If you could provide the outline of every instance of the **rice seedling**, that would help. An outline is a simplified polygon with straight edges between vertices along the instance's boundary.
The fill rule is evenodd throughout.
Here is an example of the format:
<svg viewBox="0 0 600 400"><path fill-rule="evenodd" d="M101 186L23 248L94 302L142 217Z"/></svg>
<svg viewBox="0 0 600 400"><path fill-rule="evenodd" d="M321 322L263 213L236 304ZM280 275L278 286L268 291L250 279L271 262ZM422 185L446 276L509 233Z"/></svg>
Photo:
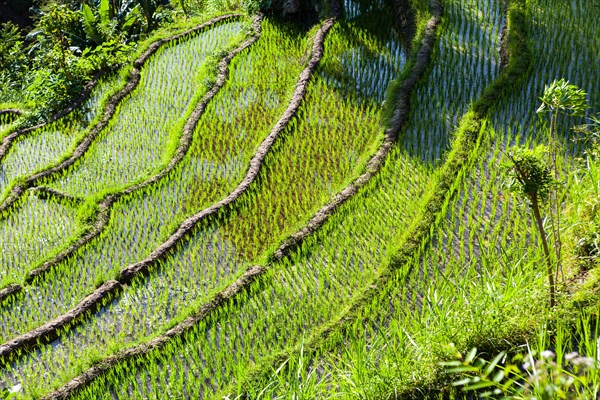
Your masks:
<svg viewBox="0 0 600 400"><path fill-rule="evenodd" d="M0 256L0 288L5 287L8 282L19 282L27 266L35 264L41 260L43 256L61 243L64 237L77 229L77 223L74 212L75 206L52 200L41 199L31 193L18 208L5 219L0 221L0 245L2 249Z"/></svg>
<svg viewBox="0 0 600 400"><path fill-rule="evenodd" d="M382 139L383 130L379 122L381 115L380 103L391 79L399 74L406 61L405 52L400 49L400 40L382 36L380 31L367 29L368 22L351 23L341 23L333 28L326 41L325 53L315 80L310 86L297 120L293 122L265 161L265 171L259 175L257 189L240 199L237 206L225 219L220 228L220 233L230 241L242 257L250 261L277 244L282 236L290 233L300 224L305 221L347 182L361 171L370 152ZM356 59L362 59L361 63L351 62Z"/></svg>
<svg viewBox="0 0 600 400"><path fill-rule="evenodd" d="M157 276L152 276L149 280L150 285L136 283L131 291L131 297L126 293L122 301L115 302L115 306L108 309L108 312L104 312L100 315L107 315L111 320L121 314L122 310L131 310L126 313L131 312L131 323L133 323L131 332L134 339L144 332L150 332L150 328L154 328L157 326L152 323L145 328L137 323L145 325L148 321L146 318L140 315L140 310L144 309L149 312L145 305L140 308L140 302L146 302L148 298L147 293L156 287L162 294L154 298L160 300L155 304L145 303L155 311L150 312L155 315L153 321L159 324L171 319L177 314L178 308L197 297L201 300L206 298L202 295L222 279L219 275L225 275L225 277L238 271L245 261L239 259L241 257L233 245L228 245L229 240L221 239L222 234L211 225L207 230L199 231L188 244L182 246L175 251L175 255L167 260L159 266ZM363 127L362 130L367 139L377 138L377 136L367 136L372 133L372 129L367 129L367 117L377 125L377 120L373 110L373 105L362 105L356 100L357 96L350 92L344 91L340 94L348 97L343 101L339 102L350 110L347 112L352 112L352 107L358 108L353 112L358 115L352 119L353 123ZM281 144L277 143L275 147L276 151L274 153L277 159L273 161L268 157L266 162L267 168L262 176L267 176L275 174L275 172L268 170L269 165L275 165L282 166L291 160L286 160L289 156L290 152L284 151L278 151ZM334 92L334 89L328 87L322 82L323 78L319 78L322 79L312 84L307 98L311 100L308 104L315 103L316 99L315 91L320 89ZM199 271L203 284L199 285L192 280L189 280L190 272L187 268L197 265L198 262L203 262L196 269L200 267L206 271ZM320 101L317 105L323 110L331 107L331 102L340 99L340 95L336 95L333 92L330 98L326 97L327 101ZM305 117L305 111L301 111L300 116L314 124L319 122L318 109ZM317 151L317 156L325 159L321 164L334 162L333 166L337 168L338 164L337 156L322 155ZM319 187L324 187L326 197L320 201L325 201L331 194L330 184L319 182ZM286 185L282 185L275 181L275 183L269 185L280 190L285 189ZM307 133L320 135L321 131L311 128L309 131L307 127ZM85 334L90 335L100 331L97 329L86 329ZM327 49L334 54L340 48L333 45ZM358 158L354 157L344 161L348 166ZM269 94L267 99L267 104L272 104L275 99ZM305 152L311 157L314 157L304 143L300 145L307 149ZM293 168L288 169L282 169L283 173L288 174L292 173ZM107 335L102 338L98 337L96 340L108 340L112 335ZM349 125L344 131L348 132L352 132L353 125ZM347 172L347 169L342 169L339 173L340 178L344 178L342 173ZM285 134L287 140L287 134L291 137L296 134L291 131ZM175 283L172 279L185 279L179 283ZM404 62L403 59L395 59L400 63L397 69ZM219 100L213 103L216 107L220 107ZM299 159L298 162L304 164L307 160ZM315 139L311 140L309 135L308 143L314 143ZM256 218L256 211L252 211L252 217ZM289 145L289 142L284 139L283 145ZM377 63L372 63L371 68L377 67ZM281 201L285 200L283 195L276 194L281 197ZM339 37L333 36L333 40L340 40ZM368 95L363 95L364 100L368 100ZM214 268L209 268L212 263L216 264ZM216 113L218 118L222 117L222 114ZM362 144L363 150L356 153L364 152L364 144ZM332 140L332 147L337 141ZM292 208L289 215L292 215L294 209ZM265 199L269 197L258 195ZM392 73L388 72L388 76L392 76ZM259 197L255 193L251 196ZM298 154L302 147L295 153ZM235 222L235 217L230 219ZM261 187L264 183L260 181ZM215 269L215 273L210 271ZM385 89L382 85L381 90ZM132 302L131 306L127 303ZM169 309L173 309L172 313ZM361 115L366 114L366 117ZM265 213L261 212L258 215Z"/></svg>
<svg viewBox="0 0 600 400"><path fill-rule="evenodd" d="M600 44L597 39L600 16L597 12L590 10L588 2L582 1L572 2L569 7L563 7L550 1L538 0L531 3L532 18L530 31L533 59L532 72L529 77L523 84L519 94L513 97L504 99L492 117L493 126L497 130L525 137L534 135L543 140L546 134L546 125L534 112L539 106L539 97L544 93L544 87L556 79L563 78L583 89L588 93L589 112L600 109L600 83L598 79L598 69ZM559 133L570 140L574 135L566 126L567 120L559 124ZM578 146L567 140L565 149L572 153L578 151ZM568 122L573 126L583 122L580 118Z"/></svg>
<svg viewBox="0 0 600 400"><path fill-rule="evenodd" d="M26 321L22 319L21 324L9 323L5 326L15 332L25 332L35 326L33 321L45 321L53 315L59 315L68 309L90 291L93 286L117 271L121 264L114 265L109 261L99 264L104 258L108 258L115 254L122 257L135 257L135 254L130 254L128 243L123 247L111 246L113 240L121 237L104 235L100 240L100 244L108 244L108 246L100 248L89 246L81 249L65 262L70 269L55 269L49 277L50 281L37 285L31 290L24 294L22 299L15 300L6 306L10 309L21 309L24 313L29 314ZM217 47L227 36L220 29L228 25L222 25L216 28L221 35L218 41L214 35L205 37L200 34L200 38L212 40ZM44 315L43 308L33 305L42 298L52 299L52 305L45 312L49 314ZM121 224L121 229L129 231L128 220L112 219ZM239 28L239 23L232 23L229 38L233 37ZM63 292L65 296L58 297L52 294L42 294L47 293ZM4 331L2 335L4 341L7 337ZM141 213L140 220L144 219L145 215ZM166 52L165 57L174 56ZM66 288L72 293L64 293ZM192 38L191 41L198 41L198 38ZM126 258L125 262L135 259ZM155 222L151 220L143 222Z"/></svg>
<svg viewBox="0 0 600 400"><path fill-rule="evenodd" d="M427 162L435 163L442 159L442 154L448 147L451 137L448 133L456 127L461 116L465 114L471 102L479 98L485 86L499 74L499 38L504 22L501 3L496 1L467 0L469 1L443 1L444 13L444 22L438 44L439 61L434 63L428 79L437 83L425 86L417 90L416 98L428 100L415 102L415 111L424 117L411 126L403 136L402 145L411 153Z"/></svg>
<svg viewBox="0 0 600 400"><path fill-rule="evenodd" d="M170 393L197 396L227 386L239 371L242 381L244 368L253 363L258 363L273 351L295 343L303 333L331 318L338 310L331 305L344 301L377 274L377 266L386 256L386 246L414 215L420 193L431 172L431 167L398 148L393 152L380 175L330 220L320 231L289 258L275 264L265 280L266 284L256 288L206 322L202 322L182 340L174 340L168 348L155 352L157 358L150 358L156 366L144 372L134 363L124 363L81 394L99 393L100 388L110 382L110 391L118 397L126 392L133 396L151 393ZM247 210L236 215L234 220L239 220L253 211ZM231 248L240 248L241 239L235 247L222 246L228 254ZM423 116L415 113L413 121L417 121ZM125 383L130 377L135 383L131 385ZM284 167L283 163L269 164ZM166 375L182 377L170 379ZM197 382L206 382L203 387Z"/></svg>
<svg viewBox="0 0 600 400"><path fill-rule="evenodd" d="M212 111L205 116L210 122L201 122L195 132L193 144L184 160L174 172L143 193L137 193L117 205L105 234L87 247L62 267L66 268L61 276L71 279L76 265L88 265L96 270L82 271L88 275L82 278L82 283L99 270L113 267L113 272L145 255L168 237L174 226L167 222L181 220L205 206L207 201L213 202L230 190L240 180L257 141L267 132L285 107L289 93L303 64L302 60L306 45L300 32L292 32L265 21L262 38L251 51L238 57L232 65L231 84L225 86L208 108ZM172 258L165 267L166 276L159 276L153 284L161 287L169 282L175 290L178 286L173 280L188 279L193 270L202 275L194 249L184 244L186 259ZM280 78L277 82L270 79L271 70L260 67L270 62L270 57L274 56L274 45L288 58L288 62L279 64ZM266 90L263 94L259 94L237 107L231 106L232 100L245 95L250 83L259 85ZM240 154L214 153L217 146L240 149ZM206 286L197 287L201 291L220 283L217 277L205 278ZM80 293L91 290L88 285L79 287ZM202 180L205 184L206 191L200 191L198 185ZM220 128L221 135L214 137L214 127ZM250 117L256 113L258 107L262 118ZM133 312L139 314L140 309L131 309L125 313ZM142 333L136 325L134 331L137 335ZM127 298L119 306L127 306ZM163 298L156 297L161 306ZM104 332L92 330L93 335ZM253 140L248 140L251 133L255 136ZM238 129L241 134L230 134ZM140 252L131 253L135 249Z"/></svg>
<svg viewBox="0 0 600 400"><path fill-rule="evenodd" d="M22 397L35 398L48 393L100 359L159 334L204 305L212 293L228 285L250 265L268 264L268 272L241 294L162 347L114 366L78 393L75 398L205 398L247 391L246 380L251 379L251 398L283 396L382 398L404 394L438 378L437 362L450 341L461 350L472 342L509 337L517 344L545 314L540 287L544 277L535 229L501 185L500 166L511 143L542 143L543 124L533 117L540 87L559 74L586 88L593 106L598 104L597 43L598 16L581 0L566 7L544 0L531 1L534 69L517 98L508 97L493 108L481 158L454 183L459 194L442 207L439 225L430 227L432 240L406 267L394 272L363 310L363 315L314 355L301 354L297 365L274 363L271 354L298 347L302 340L339 315L342 308L383 271L394 245L421 208L421 195L443 160L460 117L499 74L498 42L504 21L500 0L444 0L445 16L429 77L418 85L408 126L378 174L287 257L272 261L273 248L303 223L364 168L367 158L382 141L382 101L389 81L401 73L407 56L379 3L346 1L345 21L338 22L328 35L324 55L300 109L266 157L257 179L239 199L202 223L153 267L148 277L137 276L122 293L80 325L68 328L55 343L18 357L0 370L0 383L11 386L22 384ZM253 152L286 105L295 79L306 60L304 32L292 31L270 21L264 21L262 39L232 62L229 82L211 102L194 133L192 146L180 164L161 180L116 202L106 231L21 293L0 306L0 337L2 342L65 312L98 284L114 277L122 267L148 256L188 217L230 193L243 176ZM91 200L108 191L119 190L158 170L178 136L175 128L188 112L195 84L190 78L169 88L160 72L176 69L170 58L209 53L191 39L157 53L137 90L122 105L110 125L78 165L49 185ZM30 259L22 254L25 239L32 237L38 215L52 216L39 235L50 241L77 226L69 203L28 197L5 224L19 224L16 232L0 227L0 237L18 238L19 247L7 252L7 282L25 271ZM235 23L211 30L211 41L227 41L213 32L233 32ZM277 370L266 382L252 381L255 371ZM34 249L46 253L56 245L45 242ZM170 89L181 91L181 98L170 99ZM62 217L67 228L53 225ZM157 113L139 112L148 107Z"/></svg>
<svg viewBox="0 0 600 400"><path fill-rule="evenodd" d="M112 121L73 170L49 185L63 191L82 196L88 196L113 188L120 188L137 180L142 176L148 175L160 165L166 155L165 151L177 138L170 135L174 127L181 124L181 119L191 105L195 93L203 83L196 78L206 57L225 45L231 37L239 32L242 26L240 22L228 22L205 31L190 39L180 39L177 44L162 49L149 60L142 72L141 81L135 90L120 104Z"/></svg>
<svg viewBox="0 0 600 400"><path fill-rule="evenodd" d="M545 305L543 250L537 245L538 235L526 213L520 212L508 194L503 192L499 166L507 157L504 151L507 144L520 139L497 132L492 136L492 145L487 155L481 158L448 212L444 224L439 230L429 250L415 262L410 275L398 274L397 278L372 306L365 310L365 318L346 331L345 344L332 354L325 354L310 363L318 364L331 392L347 394L357 382L356 370L361 380L368 379L370 384L363 387L384 397L396 392L410 392L415 386L420 388L437 379L438 370L436 364L443 355L452 353L445 346L452 343L452 348L465 349L474 343L483 346L501 340L505 346L519 346L527 340L532 340L547 312ZM356 352L345 352L343 348L356 348L364 352L369 362L367 366L356 365ZM573 344L560 339L561 346ZM350 373L354 373L351 380L347 379Z"/></svg>
<svg viewBox="0 0 600 400"><path fill-rule="evenodd" d="M522 311L527 303L540 297L540 289L531 287L532 276L538 282L543 278L543 270L536 267L545 255L531 243L535 240L532 221L517 210L509 194L502 191L502 180L496 167L505 159L503 137L496 135L500 140L494 141L488 156L480 159L449 206L442 224L437 230L430 246L421 257L417 257L406 269L402 269L383 292L364 312L365 318L347 330L345 339L351 342L362 340L369 357L386 362L398 361L398 372L393 375L393 384L398 385L405 390L423 379L434 379L432 363L422 361L434 357L434 349L440 351L442 344L469 339L468 334L459 330L462 324L482 322L480 328L471 334L480 337L499 337L509 326L499 326L518 311L508 312L501 307L516 307ZM348 390L341 375L348 371L338 369L336 365L352 365L353 353L344 354L341 346L333 358L320 360L324 373L340 391ZM400 340L416 342L409 345L415 357L400 357L393 352L401 351ZM378 375L375 370L378 360L364 373ZM376 347L374 343L386 343L390 351ZM489 322L493 315L500 319L494 323ZM536 307L532 303L526 311L531 312ZM473 287L460 282L473 282ZM438 337L444 337L446 341L441 343ZM383 390L378 385L371 390ZM426 324L431 324L431 329L425 329ZM495 298L499 303L492 306ZM382 380L382 374L376 378Z"/></svg>
<svg viewBox="0 0 600 400"><path fill-rule="evenodd" d="M409 269L413 271L407 278L403 273L373 305L364 311L365 319L346 331L345 345L338 348L334 355L326 354L306 362L318 366L332 394L347 395L361 382L368 380L363 396L383 397L393 395L394 390L409 391L416 386L421 388L437 378L436 358L445 351L444 344L453 343L458 347L471 343L484 343L496 339L511 340L513 345L521 344L544 317L543 266L544 254L537 244L538 238L532 221L518 208L509 194L504 192L500 167L506 160L505 150L514 143L538 143L546 139L535 116L538 100L530 88L537 87L543 91L543 82L553 78L543 66L556 65L592 87L598 84L587 68L575 68L579 59L565 59L560 52L543 51L549 43L538 36L533 53L536 67L517 96L503 98L490 116L499 130L491 133L489 149L476 165L449 209L444 222L435 235L428 251ZM555 5L548 2L537 2L534 7L534 32L554 26L557 31L562 24L578 26L585 20L597 17L587 12L583 3L573 5L566 19L549 18ZM367 365L357 365L357 353L343 350L355 347L366 353ZM551 46L556 49L561 49L561 40L554 40ZM568 48L571 38L565 36L564 47ZM592 57L584 51L581 57ZM560 60L558 64L547 60ZM565 165L571 164L567 156Z"/></svg>

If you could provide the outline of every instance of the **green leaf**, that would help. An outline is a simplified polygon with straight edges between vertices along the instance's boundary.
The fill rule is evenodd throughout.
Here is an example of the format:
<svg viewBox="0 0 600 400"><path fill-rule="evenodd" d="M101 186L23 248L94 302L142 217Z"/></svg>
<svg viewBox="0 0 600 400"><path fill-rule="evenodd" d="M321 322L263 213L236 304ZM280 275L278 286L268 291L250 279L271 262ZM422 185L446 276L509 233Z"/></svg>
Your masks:
<svg viewBox="0 0 600 400"><path fill-rule="evenodd" d="M487 376L491 374L497 365L504 356L505 354L504 352L500 352L487 366L484 370L484 375Z"/></svg>
<svg viewBox="0 0 600 400"><path fill-rule="evenodd" d="M472 385L466 386L464 388L465 391L469 391L481 389L490 387L494 385L494 382L485 380L487 381L482 381L478 383Z"/></svg>
<svg viewBox="0 0 600 400"><path fill-rule="evenodd" d="M471 383L471 379L470 378L466 378L461 380L453 382L452 385L453 386L463 386L468 384Z"/></svg>
<svg viewBox="0 0 600 400"><path fill-rule="evenodd" d="M509 389L517 382L517 379L509 379L508 381L504 383L501 387L502 390L506 392Z"/></svg>
<svg viewBox="0 0 600 400"><path fill-rule="evenodd" d="M95 18L93 13L89 5L84 3L81 10L84 18L84 24L93 25L95 22Z"/></svg>
<svg viewBox="0 0 600 400"><path fill-rule="evenodd" d="M96 19L91 9L85 2L82 6L83 24L84 30L88 36L91 40L98 44L102 43L102 38L99 34L96 28Z"/></svg>
<svg viewBox="0 0 600 400"><path fill-rule="evenodd" d="M452 368L447 370L448 373L456 373L475 372L479 372L480 370L479 368L472 366L458 366L460 367Z"/></svg>
<svg viewBox="0 0 600 400"><path fill-rule="evenodd" d="M121 28L122 32L126 32L136 23L138 19L136 13L132 12L130 13L129 13L126 19Z"/></svg>
<svg viewBox="0 0 600 400"><path fill-rule="evenodd" d="M493 382L497 383L501 382L504 378L505 375L503 370L501 370L497 372L492 379Z"/></svg>
<svg viewBox="0 0 600 400"><path fill-rule="evenodd" d="M565 78L553 81L550 85L546 85L543 96L540 99L542 103L537 111L538 114L546 112L561 112L568 115L575 116L583 116L587 107L587 95L585 91L569 83Z"/></svg>
<svg viewBox="0 0 600 400"><path fill-rule="evenodd" d="M470 363L473 361L477 353L477 348L472 348L470 352L467 355L465 359L465 362Z"/></svg>
<svg viewBox="0 0 600 400"><path fill-rule="evenodd" d="M110 15L110 5L109 0L100 0L99 9L100 20L103 25L107 25L110 21L111 20Z"/></svg>

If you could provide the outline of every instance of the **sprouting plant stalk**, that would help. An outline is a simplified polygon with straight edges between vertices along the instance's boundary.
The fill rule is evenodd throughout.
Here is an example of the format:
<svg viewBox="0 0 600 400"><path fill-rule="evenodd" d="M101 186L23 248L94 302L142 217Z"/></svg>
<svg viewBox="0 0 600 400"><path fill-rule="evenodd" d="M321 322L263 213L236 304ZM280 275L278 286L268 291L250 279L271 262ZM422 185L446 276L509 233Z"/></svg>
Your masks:
<svg viewBox="0 0 600 400"><path fill-rule="evenodd" d="M533 151L527 148L516 148L507 155L512 163L512 178L508 183L509 189L518 193L527 198L535 219L542 243L547 269L547 276L550 288L550 307L554 308L556 304L555 266L552 260L543 221L540 210L540 201L547 199L552 188L553 182L549 169L540 159L540 155L546 151L544 147L540 146Z"/></svg>
<svg viewBox="0 0 600 400"><path fill-rule="evenodd" d="M555 181L560 183L561 179L561 175L557 160L559 149L558 126L557 128L559 114L574 117L583 116L587 107L587 93L563 79L553 81L550 85L546 86L542 97L540 98L541 104L537 110L537 114L550 113L550 129L549 133L551 145L549 153ZM561 222L560 224L562 198L556 187L550 192L550 216L554 239L554 248L557 265L556 274L562 270L562 259Z"/></svg>

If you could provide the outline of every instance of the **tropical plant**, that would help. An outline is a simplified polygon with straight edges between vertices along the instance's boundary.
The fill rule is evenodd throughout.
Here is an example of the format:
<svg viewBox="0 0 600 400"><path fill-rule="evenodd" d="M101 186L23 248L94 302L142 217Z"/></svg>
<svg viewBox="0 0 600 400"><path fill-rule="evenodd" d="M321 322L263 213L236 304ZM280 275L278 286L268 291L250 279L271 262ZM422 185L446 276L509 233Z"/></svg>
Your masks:
<svg viewBox="0 0 600 400"><path fill-rule="evenodd" d="M135 3L135 0L112 1L106 0L101 0L96 4L90 5L86 3L82 4L81 9L83 26L88 38L98 46L112 39L124 36L130 36L139 33L140 13L140 5Z"/></svg>
<svg viewBox="0 0 600 400"><path fill-rule="evenodd" d="M545 261L547 265L547 274L550 287L550 306L554 308L556 300L556 288L554 276L555 267L551 256L540 208L547 199L552 189L554 182L550 170L541 158L548 150L543 146L539 146L532 150L526 147L517 147L510 151L508 155L511 163L507 180L506 185L509 190L517 193L522 197L526 199L531 210L539 232L545 256Z"/></svg>
<svg viewBox="0 0 600 400"><path fill-rule="evenodd" d="M598 345L598 316L596 309L577 311L573 317L553 322L553 328L544 323L534 337L524 345L527 351L515 353L511 358L506 352L500 352L490 362L477 353L477 349L473 348L466 354L461 354L452 343L448 347L455 360L440 363L449 374L458 374L458 379L453 382L453 386L477 395L481 398L491 398L499 400L554 400L597 399L600 394L600 362L598 356L600 349ZM551 346L552 350L546 350Z"/></svg>
<svg viewBox="0 0 600 400"><path fill-rule="evenodd" d="M525 356L519 355L512 358L512 362L506 363L507 353L501 352L490 361L480 357L476 357L477 349L473 348L466 356L457 353L458 360L440 363L447 368L448 373L461 373L461 379L456 381L451 384L456 387L462 387L464 391L477 391L480 398L489 398L507 400L550 400L563 399L567 400L586 399L596 399L600 388L593 384L594 376L598 376L598 361L592 358L580 355L576 352L567 353L561 362L554 361L556 354L548 349L538 354L530 350Z"/></svg>
<svg viewBox="0 0 600 400"><path fill-rule="evenodd" d="M146 32L150 32L155 28L156 22L155 18L155 14L160 6L164 4L168 4L168 0L166 2L163 0L137 0L141 8L143 16L144 16L146 24Z"/></svg>
<svg viewBox="0 0 600 400"><path fill-rule="evenodd" d="M23 40L19 28L14 24L8 21L7 23L0 25L0 70L14 74L15 70L19 70L25 62L25 56L22 50Z"/></svg>
<svg viewBox="0 0 600 400"><path fill-rule="evenodd" d="M41 55L38 59L38 63L42 65L46 65L50 62L50 67L59 70L65 70L71 61L73 56L71 46L73 42L73 35L72 33L79 22L79 14L64 5L54 5L42 14L37 24L37 29L27 35L27 39L35 39L36 41L30 51L42 50Z"/></svg>
<svg viewBox="0 0 600 400"><path fill-rule="evenodd" d="M24 40L18 27L10 22L0 25L0 98L2 102L10 101L15 99L26 85L28 81L29 61L24 50Z"/></svg>
<svg viewBox="0 0 600 400"><path fill-rule="evenodd" d="M566 79L559 79L546 86L542 97L540 98L541 104L537 110L538 115L550 114L549 136L550 142L550 149L549 154L555 181L560 183L561 179L561 172L557 162L557 157L559 152L562 147L563 138L559 138L558 120L560 115L571 117L579 117L583 116L587 107L587 96L586 92L571 84ZM550 203L549 212L554 242L554 248L556 260L556 275L561 270L562 256L561 223L561 208L562 200L561 195L555 186L550 193Z"/></svg>

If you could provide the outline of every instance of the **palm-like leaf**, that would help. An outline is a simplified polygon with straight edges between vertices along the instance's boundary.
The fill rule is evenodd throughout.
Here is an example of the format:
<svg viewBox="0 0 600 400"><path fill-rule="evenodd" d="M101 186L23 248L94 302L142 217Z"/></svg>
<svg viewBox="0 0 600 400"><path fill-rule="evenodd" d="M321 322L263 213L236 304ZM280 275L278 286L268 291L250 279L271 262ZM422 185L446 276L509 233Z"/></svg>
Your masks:
<svg viewBox="0 0 600 400"><path fill-rule="evenodd" d="M555 112L562 113L572 116L583 116L587 107L587 93L583 90L563 79L560 79L553 82L545 87L544 94L540 99L542 103L537 110L538 114L549 112L551 113Z"/></svg>

